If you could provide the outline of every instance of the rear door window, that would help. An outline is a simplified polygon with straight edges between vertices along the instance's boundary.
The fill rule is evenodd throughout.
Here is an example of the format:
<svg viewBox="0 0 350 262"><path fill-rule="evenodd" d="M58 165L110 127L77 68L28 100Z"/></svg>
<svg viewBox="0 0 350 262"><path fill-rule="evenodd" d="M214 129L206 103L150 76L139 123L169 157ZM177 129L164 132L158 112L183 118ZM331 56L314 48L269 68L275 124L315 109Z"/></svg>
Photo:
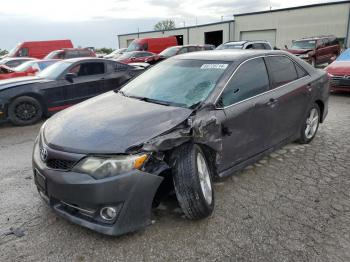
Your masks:
<svg viewBox="0 0 350 262"><path fill-rule="evenodd" d="M302 78L303 77L308 76L308 74L302 67L295 63L295 67L297 72L298 78Z"/></svg>
<svg viewBox="0 0 350 262"><path fill-rule="evenodd" d="M82 77L95 75L104 74L105 72L105 66L103 62L85 62L87 63L82 63L75 66L68 71L71 73L73 73L77 74L78 77Z"/></svg>
<svg viewBox="0 0 350 262"><path fill-rule="evenodd" d="M188 52L188 48L186 47L182 48L178 51L178 54L183 54Z"/></svg>
<svg viewBox="0 0 350 262"><path fill-rule="evenodd" d="M193 52L197 51L197 47L191 46L193 47L188 47L188 52Z"/></svg>
<svg viewBox="0 0 350 262"><path fill-rule="evenodd" d="M272 89L289 83L297 79L298 79L298 77L294 62L285 56L268 56L270 57L266 57L266 60L269 68L269 72L271 76L272 80Z"/></svg>
<svg viewBox="0 0 350 262"><path fill-rule="evenodd" d="M265 49L264 45L261 43L255 43L251 46L253 46L253 49Z"/></svg>
<svg viewBox="0 0 350 262"><path fill-rule="evenodd" d="M252 97L262 93L268 90L269 86L269 80L267 71L264 60L261 58L255 58L244 63L240 66L231 79L225 88L222 94L219 104L225 107L244 100Z"/></svg>

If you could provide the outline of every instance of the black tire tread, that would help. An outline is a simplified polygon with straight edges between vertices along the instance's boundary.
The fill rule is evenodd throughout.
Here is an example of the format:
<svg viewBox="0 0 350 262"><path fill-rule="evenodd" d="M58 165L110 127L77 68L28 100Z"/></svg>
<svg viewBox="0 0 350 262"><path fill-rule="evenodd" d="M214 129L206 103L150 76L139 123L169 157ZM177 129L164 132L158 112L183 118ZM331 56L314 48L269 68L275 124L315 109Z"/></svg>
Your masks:
<svg viewBox="0 0 350 262"><path fill-rule="evenodd" d="M185 144L177 148L173 153L173 157L177 159L175 159L175 165L173 169L173 178L175 187L175 191L180 205L187 218L192 219L200 219L204 218L208 216L212 213L214 200L214 193L213 195L213 199L211 207L206 203L201 190L198 177L196 172L192 172L196 169L196 150L198 150L205 156L203 152L199 146L190 144Z"/></svg>

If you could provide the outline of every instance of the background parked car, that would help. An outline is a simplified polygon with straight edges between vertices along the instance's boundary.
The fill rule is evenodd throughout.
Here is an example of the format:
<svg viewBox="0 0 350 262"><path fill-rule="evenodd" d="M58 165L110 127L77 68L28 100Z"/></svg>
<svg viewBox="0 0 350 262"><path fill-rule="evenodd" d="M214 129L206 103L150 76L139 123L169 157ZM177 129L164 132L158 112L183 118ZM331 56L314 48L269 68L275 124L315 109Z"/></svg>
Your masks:
<svg viewBox="0 0 350 262"><path fill-rule="evenodd" d="M154 38L142 38L133 40L127 49L127 52L136 51L146 51L158 54L168 47L178 45L177 40L175 36L168 36L170 37Z"/></svg>
<svg viewBox="0 0 350 262"><path fill-rule="evenodd" d="M31 57L35 58L42 59L48 54L53 51L56 50L64 48L73 48L73 44L72 44L71 40L52 40L48 41L34 41L19 43L16 47L11 50L7 56L10 57Z"/></svg>
<svg viewBox="0 0 350 262"><path fill-rule="evenodd" d="M0 80L18 77L28 76L32 76L37 74L49 66L55 63L60 60L47 59L45 60L38 60L28 61L12 69L4 66L2 68L0 65Z"/></svg>
<svg viewBox="0 0 350 262"><path fill-rule="evenodd" d="M255 49L268 50L272 50L272 48L271 44L267 41L232 41L219 45L216 49L216 50L233 49Z"/></svg>
<svg viewBox="0 0 350 262"><path fill-rule="evenodd" d="M29 61L36 60L35 58L26 57L16 58L8 57L6 57L1 60L0 61L0 65L4 65L10 68L14 68L20 65L25 62Z"/></svg>
<svg viewBox="0 0 350 262"><path fill-rule="evenodd" d="M338 39L334 36L322 36L318 37L305 38L300 40L293 41L292 46L284 50L293 54L306 61L315 67L316 66L321 64L333 62L340 53L341 49Z"/></svg>
<svg viewBox="0 0 350 262"><path fill-rule="evenodd" d="M115 60L126 64L133 63L137 63L149 61L150 62L154 60L156 60L160 57L154 53L142 51L135 51L131 52L126 52Z"/></svg>
<svg viewBox="0 0 350 262"><path fill-rule="evenodd" d="M82 57L96 57L96 55L92 50L85 48L63 48L65 49L57 50L53 51L44 58L47 59L66 59Z"/></svg>
<svg viewBox="0 0 350 262"><path fill-rule="evenodd" d="M115 50L113 52L109 54L104 56L104 58L109 59L116 59L126 52L127 48L123 48Z"/></svg>
<svg viewBox="0 0 350 262"><path fill-rule="evenodd" d="M330 78L330 90L333 92L339 92L337 91L346 92L350 92L350 49L348 49L342 53L336 60L325 68Z"/></svg>
<svg viewBox="0 0 350 262"><path fill-rule="evenodd" d="M102 93L112 90L117 89L126 82L144 70L130 66L115 61L95 58L77 58L60 61L50 66L44 70L36 77L26 77L4 80L0 81L0 120L4 121L9 120L16 125L26 125L35 123L43 116L49 116L56 112L87 99Z"/></svg>
<svg viewBox="0 0 350 262"><path fill-rule="evenodd" d="M176 55L193 52L206 50L204 49L206 48L210 48L209 46L205 47L206 46L194 45L178 45L180 46L175 46L169 47L162 51L159 55L162 58L168 58Z"/></svg>

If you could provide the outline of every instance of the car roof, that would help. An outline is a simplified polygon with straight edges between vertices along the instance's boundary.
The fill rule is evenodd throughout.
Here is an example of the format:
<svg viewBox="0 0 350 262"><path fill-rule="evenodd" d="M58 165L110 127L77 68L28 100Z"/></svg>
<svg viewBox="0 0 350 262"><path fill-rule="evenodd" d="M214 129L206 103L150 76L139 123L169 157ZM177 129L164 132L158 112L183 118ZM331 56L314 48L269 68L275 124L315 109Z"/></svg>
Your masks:
<svg viewBox="0 0 350 262"><path fill-rule="evenodd" d="M174 57L173 59L186 59L201 60L224 61L239 61L244 60L255 57L267 55L285 55L289 56L291 55L287 52L279 50L258 50L254 49L242 50L227 49L225 50L219 50L205 51L193 52L180 55Z"/></svg>
<svg viewBox="0 0 350 262"><path fill-rule="evenodd" d="M337 37L333 35L330 35L326 36L322 36L308 37L296 40L294 41L304 41L313 40L326 39L331 38L335 38Z"/></svg>
<svg viewBox="0 0 350 262"><path fill-rule="evenodd" d="M107 61L113 61L109 59L108 59L92 57L80 57L76 58L72 58L63 60L60 61L64 62L68 62L73 63L83 61L89 62L89 61L93 62L102 61L100 62Z"/></svg>
<svg viewBox="0 0 350 262"><path fill-rule="evenodd" d="M243 40L241 41L231 41L224 43L224 45L227 44L232 44L243 45L247 43L268 43L268 41L264 40Z"/></svg>

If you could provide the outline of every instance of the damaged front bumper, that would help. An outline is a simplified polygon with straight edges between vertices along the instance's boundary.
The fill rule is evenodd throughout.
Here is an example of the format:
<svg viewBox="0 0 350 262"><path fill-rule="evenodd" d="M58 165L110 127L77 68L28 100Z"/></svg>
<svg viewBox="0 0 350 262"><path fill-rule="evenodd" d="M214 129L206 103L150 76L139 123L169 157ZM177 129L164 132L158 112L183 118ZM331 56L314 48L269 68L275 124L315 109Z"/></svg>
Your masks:
<svg viewBox="0 0 350 262"><path fill-rule="evenodd" d="M151 224L151 209L154 196L163 179L162 177L138 170L134 170L124 174L113 177L97 180L86 174L79 173L48 168L46 163L41 160L40 155L39 142L35 143L33 155L33 167L35 183L42 197L47 201L49 205L56 213L72 222L101 233L109 235L119 235L141 229ZM115 211L115 217L110 220L106 220L102 214L102 210L111 206ZM50 155L57 159L67 158L70 153L66 153L47 148ZM70 158L76 158L83 157L76 154L71 154Z"/></svg>

